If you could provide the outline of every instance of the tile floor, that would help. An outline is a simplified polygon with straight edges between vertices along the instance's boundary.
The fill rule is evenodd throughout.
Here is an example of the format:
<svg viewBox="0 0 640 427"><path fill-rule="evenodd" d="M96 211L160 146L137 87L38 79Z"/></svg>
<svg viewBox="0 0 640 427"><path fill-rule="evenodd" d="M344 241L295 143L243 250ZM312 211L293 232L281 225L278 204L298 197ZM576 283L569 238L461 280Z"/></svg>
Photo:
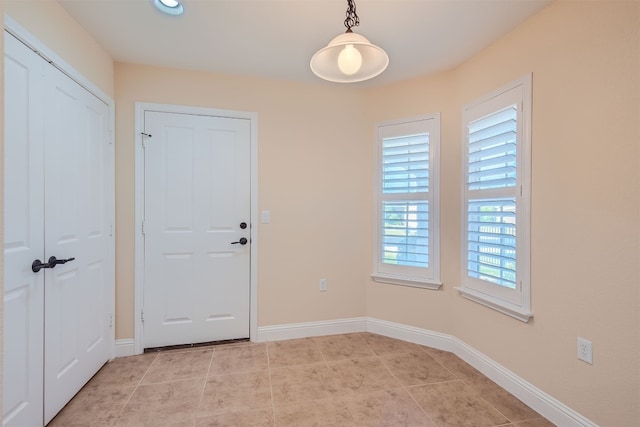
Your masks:
<svg viewBox="0 0 640 427"><path fill-rule="evenodd" d="M117 359L105 365L48 426L239 426L299 427L312 426L461 426L478 427L489 426L548 427L552 424L453 354L369 333L356 333L265 343L241 343L184 350L175 350Z"/></svg>

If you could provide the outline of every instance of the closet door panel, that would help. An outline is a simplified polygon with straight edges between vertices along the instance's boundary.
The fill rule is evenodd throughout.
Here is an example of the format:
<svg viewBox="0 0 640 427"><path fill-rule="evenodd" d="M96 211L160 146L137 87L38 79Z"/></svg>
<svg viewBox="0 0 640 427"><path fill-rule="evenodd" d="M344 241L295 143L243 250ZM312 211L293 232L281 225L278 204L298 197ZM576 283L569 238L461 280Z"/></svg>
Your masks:
<svg viewBox="0 0 640 427"><path fill-rule="evenodd" d="M4 177L4 324L3 346L4 352L3 375L3 426L29 426L42 425L43 419L43 346L44 270L34 274L30 266L35 259L44 260L43 161L43 108L41 100L43 95L42 77L44 61L14 38L7 35L5 39L5 110Z"/></svg>
<svg viewBox="0 0 640 427"><path fill-rule="evenodd" d="M110 231L106 219L108 215L108 193L105 164L109 151L108 130L109 109L106 105L56 69L47 69L46 77L48 90L45 125L47 133L45 175L45 229L46 253L59 259L74 259L47 272L47 289L45 297L45 422L49 421L109 358L109 322L106 303L109 284L108 266L110 262Z"/></svg>

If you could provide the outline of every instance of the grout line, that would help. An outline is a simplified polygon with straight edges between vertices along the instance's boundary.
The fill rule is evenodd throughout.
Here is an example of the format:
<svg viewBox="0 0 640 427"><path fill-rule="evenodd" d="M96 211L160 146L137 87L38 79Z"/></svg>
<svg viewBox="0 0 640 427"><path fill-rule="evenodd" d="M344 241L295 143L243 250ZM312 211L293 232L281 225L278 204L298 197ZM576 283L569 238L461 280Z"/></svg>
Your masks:
<svg viewBox="0 0 640 427"><path fill-rule="evenodd" d="M146 377L150 370L158 360L158 356L157 353L154 357L153 361L151 362L145 372L140 379L137 385L136 386L136 390L142 383L145 377Z"/></svg>
<svg viewBox="0 0 640 427"><path fill-rule="evenodd" d="M210 374L213 361L216 351L217 350L213 349L209 363L209 364L202 389L199 400L194 413L194 417L193 426L195 426L197 418L198 410L199 410L202 403L204 397L204 393L208 382L209 374Z"/></svg>
<svg viewBox="0 0 640 427"><path fill-rule="evenodd" d="M269 382L271 398L272 419L272 423L273 427L276 427L276 419L274 399L273 389L273 385L271 373L271 364L269 348L269 342L265 343L267 362L267 366Z"/></svg>
<svg viewBox="0 0 640 427"><path fill-rule="evenodd" d="M134 387L133 385L133 390L127 399L127 400L118 413L115 419L118 420L131 400L133 396L136 392L141 384L144 378L147 374L148 372L156 361L157 359L157 355L155 355L152 362L151 362L138 382ZM141 356L143 355L138 355Z"/></svg>
<svg viewBox="0 0 640 427"><path fill-rule="evenodd" d="M472 394L477 396L477 397L496 411L506 419L509 421L502 425L511 425L517 421L512 420L505 414L496 407L490 402L484 398L482 392L472 387L467 381L473 378L462 379L462 383L472 392Z"/></svg>
<svg viewBox="0 0 640 427"><path fill-rule="evenodd" d="M424 408L421 406L410 392L409 390L410 386L405 385L391 370L382 358L380 358L381 363L386 367L389 372L398 382L401 386L404 391L408 394L411 399L417 406L434 425L437 425L434 421Z"/></svg>

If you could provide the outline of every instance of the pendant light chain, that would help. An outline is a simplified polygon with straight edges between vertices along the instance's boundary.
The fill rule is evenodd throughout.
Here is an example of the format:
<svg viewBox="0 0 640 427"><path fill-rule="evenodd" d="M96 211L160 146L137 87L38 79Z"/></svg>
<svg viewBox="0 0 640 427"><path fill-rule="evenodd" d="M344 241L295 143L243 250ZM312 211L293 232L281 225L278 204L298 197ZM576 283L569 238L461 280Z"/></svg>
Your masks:
<svg viewBox="0 0 640 427"><path fill-rule="evenodd" d="M352 32L351 29L354 26L358 26L360 22L358 16L356 12L356 6L354 0L347 0L348 4L348 8L346 12L346 18L344 22L345 27L347 28L347 32Z"/></svg>

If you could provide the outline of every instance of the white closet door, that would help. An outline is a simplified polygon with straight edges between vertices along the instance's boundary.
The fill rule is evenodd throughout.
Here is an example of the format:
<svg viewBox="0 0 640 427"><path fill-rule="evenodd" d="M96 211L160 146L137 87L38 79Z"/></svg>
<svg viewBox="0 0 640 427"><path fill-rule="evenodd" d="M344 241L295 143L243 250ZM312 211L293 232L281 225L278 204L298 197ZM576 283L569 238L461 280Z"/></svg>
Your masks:
<svg viewBox="0 0 640 427"><path fill-rule="evenodd" d="M5 45L5 85L4 198L4 305L3 426L41 426L43 419L43 346L44 274L34 274L30 266L35 259L43 260L44 235L43 208L43 139L42 76L44 61L13 37L6 36L4 40Z"/></svg>
<svg viewBox="0 0 640 427"><path fill-rule="evenodd" d="M113 298L113 240L111 228L111 167L113 160L109 137L109 107L13 37L5 32L5 80L4 215L4 305L3 426L41 426L49 422L110 357L110 309ZM37 259L46 264L53 255L59 259L76 258L63 265L32 272L32 263Z"/></svg>
<svg viewBox="0 0 640 427"><path fill-rule="evenodd" d="M97 371L109 359L109 319L108 306L111 275L110 237L107 161L109 155L108 106L53 67L46 67L47 90L45 116L46 141L45 146L45 257L54 256L58 259L76 259L46 271L45 312L45 422L49 421Z"/></svg>

